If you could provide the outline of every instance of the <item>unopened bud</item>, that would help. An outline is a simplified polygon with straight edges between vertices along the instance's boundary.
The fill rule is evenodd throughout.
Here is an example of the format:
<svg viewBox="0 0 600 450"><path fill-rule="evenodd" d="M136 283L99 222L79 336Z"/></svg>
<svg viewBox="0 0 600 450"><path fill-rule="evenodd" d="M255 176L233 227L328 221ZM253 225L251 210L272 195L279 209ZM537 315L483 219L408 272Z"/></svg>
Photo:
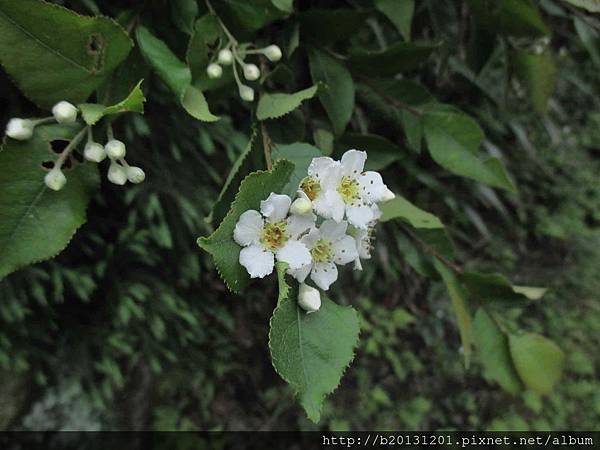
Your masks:
<svg viewBox="0 0 600 450"><path fill-rule="evenodd" d="M47 187L55 191L61 190L65 185L67 181L65 176L59 168L54 168L48 172L44 177L44 181Z"/></svg>
<svg viewBox="0 0 600 450"><path fill-rule="evenodd" d="M248 80L251 81L257 80L260 76L260 71L258 67L254 64L245 64L243 68L244 77Z"/></svg>
<svg viewBox="0 0 600 450"><path fill-rule="evenodd" d="M18 140L27 140L31 138L33 134L34 126L33 120L17 118L13 118L9 120L6 126L6 135L13 139Z"/></svg>
<svg viewBox="0 0 600 450"><path fill-rule="evenodd" d="M245 101L252 102L254 99L254 90L248 86L242 85L240 86L239 87L239 94L241 98Z"/></svg>
<svg viewBox="0 0 600 450"><path fill-rule="evenodd" d="M113 139L106 143L104 148L107 155L110 159L115 160L120 159L125 157L126 153L126 149L125 144L121 141Z"/></svg>
<svg viewBox="0 0 600 450"><path fill-rule="evenodd" d="M125 168L120 165L114 161L112 161L109 168L107 176L108 179L111 183L119 185L124 185L127 181L127 176Z"/></svg>
<svg viewBox="0 0 600 450"><path fill-rule="evenodd" d="M233 53L228 49L223 49L219 51L217 60L220 64L225 65L231 65L233 62L234 56L233 58Z"/></svg>
<svg viewBox="0 0 600 450"><path fill-rule="evenodd" d="M264 54L270 61L274 62L278 61L282 58L282 54L281 50L278 46L273 44L274 45L270 45L264 49Z"/></svg>
<svg viewBox="0 0 600 450"><path fill-rule="evenodd" d="M386 188L386 190L383 195L382 198L381 202L386 202L394 199L395 198L395 194L388 188Z"/></svg>
<svg viewBox="0 0 600 450"><path fill-rule="evenodd" d="M303 198L298 198L291 204L290 210L291 214L302 215L306 214L312 211L312 203L309 199Z"/></svg>
<svg viewBox="0 0 600 450"><path fill-rule="evenodd" d="M214 63L210 63L212 64L209 64L206 70L208 77L212 79L217 79L221 77L223 73L222 67L218 64Z"/></svg>
<svg viewBox="0 0 600 450"><path fill-rule="evenodd" d="M126 168L126 172L127 178L131 183L137 184L142 183L145 179L145 172L139 167L131 166Z"/></svg>
<svg viewBox="0 0 600 450"><path fill-rule="evenodd" d="M70 123L74 122L77 118L78 110L75 106L70 103L66 101L61 101L53 106L52 111L54 117L58 123Z"/></svg>
<svg viewBox="0 0 600 450"><path fill-rule="evenodd" d="M106 158L106 153L104 148L101 144L94 142L90 141L85 145L84 152L84 156L86 160L93 162L98 163L102 161Z"/></svg>
<svg viewBox="0 0 600 450"><path fill-rule="evenodd" d="M301 283L299 288L298 303L301 308L307 311L307 313L311 313L315 312L319 310L321 306L321 299L319 290L308 285L304 283Z"/></svg>

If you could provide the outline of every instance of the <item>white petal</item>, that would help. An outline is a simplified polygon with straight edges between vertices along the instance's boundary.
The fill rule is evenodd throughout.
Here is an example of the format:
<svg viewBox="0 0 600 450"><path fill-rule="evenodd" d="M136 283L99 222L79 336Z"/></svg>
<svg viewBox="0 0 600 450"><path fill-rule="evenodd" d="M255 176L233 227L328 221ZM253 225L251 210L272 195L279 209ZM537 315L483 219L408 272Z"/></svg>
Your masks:
<svg viewBox="0 0 600 450"><path fill-rule="evenodd" d="M340 184L343 176L342 165L337 161L332 164L326 167L320 174L319 182L322 191L332 190L336 190Z"/></svg>
<svg viewBox="0 0 600 450"><path fill-rule="evenodd" d="M383 182L381 175L377 172L369 171L361 175L358 179L360 187L360 191L363 199L369 203L374 203L383 201L389 190Z"/></svg>
<svg viewBox="0 0 600 450"><path fill-rule="evenodd" d="M321 193L313 202L313 206L316 213L326 219L332 219L338 222L342 221L344 216L345 206L344 202L340 194L334 190L329 190Z"/></svg>
<svg viewBox="0 0 600 450"><path fill-rule="evenodd" d="M301 242L305 244L307 248L312 249L314 245L321 237L321 235L318 229L312 229L310 232L301 238Z"/></svg>
<svg viewBox="0 0 600 450"><path fill-rule="evenodd" d="M356 243L356 247L359 257L363 259L371 259L371 247L368 230L364 229L365 230L356 230L355 239Z"/></svg>
<svg viewBox="0 0 600 450"><path fill-rule="evenodd" d="M355 260L359 256L357 251L355 239L350 236L346 236L334 243L333 242L334 262L339 265L343 265Z"/></svg>
<svg viewBox="0 0 600 450"><path fill-rule="evenodd" d="M287 216L291 203L291 198L286 195L271 193L267 199L261 202L260 207L261 213L266 217L269 222L277 222L283 220Z"/></svg>
<svg viewBox="0 0 600 450"><path fill-rule="evenodd" d="M239 256L239 262L248 272L252 278L262 278L272 273L274 265L274 254L257 245L252 245L242 249Z"/></svg>
<svg viewBox="0 0 600 450"><path fill-rule="evenodd" d="M311 278L315 283L318 287L324 290L328 290L331 284L337 280L338 276L338 272L337 268L335 264L331 262L325 263L315 263L311 272Z"/></svg>
<svg viewBox="0 0 600 450"><path fill-rule="evenodd" d="M367 157L366 152L353 149L347 151L342 155L341 162L342 167L343 175L347 176L351 176L352 178L356 178L362 173Z"/></svg>
<svg viewBox="0 0 600 450"><path fill-rule="evenodd" d="M289 240L283 247L278 250L276 254L277 260L288 263L290 269L298 269L311 263L312 259L309 250L304 243L294 240Z"/></svg>
<svg viewBox="0 0 600 450"><path fill-rule="evenodd" d="M373 204L372 203L371 208L373 215L373 221L378 221L381 217L383 213L382 212L378 206L377 204Z"/></svg>
<svg viewBox="0 0 600 450"><path fill-rule="evenodd" d="M264 220L258 211L252 210L248 210L241 215L235 227L233 236L236 243L242 246L246 246L258 243L262 229L264 225Z"/></svg>
<svg viewBox="0 0 600 450"><path fill-rule="evenodd" d="M353 225L357 228L362 229L366 229L368 225L373 219L373 212L370 206L365 205L351 206L350 205L346 207L346 214L348 222Z"/></svg>
<svg viewBox="0 0 600 450"><path fill-rule="evenodd" d="M289 236L296 239L305 232L309 230L315 226L316 218L314 214L310 213L305 215L292 215L288 217L287 222L287 226L286 230Z"/></svg>
<svg viewBox="0 0 600 450"><path fill-rule="evenodd" d="M298 269L288 269L287 273L293 277L300 282L304 282L307 277L310 273L312 268L312 264L308 264Z"/></svg>
<svg viewBox="0 0 600 450"><path fill-rule="evenodd" d="M346 233L347 227L348 225L346 221L337 222L333 220L325 220L319 228L319 230L323 238L331 242L334 242L342 238Z"/></svg>
<svg viewBox="0 0 600 450"><path fill-rule="evenodd" d="M325 172L330 165L337 163L332 158L328 157L316 157L318 158L313 158L308 168L308 175L314 178L319 179L323 178Z"/></svg>

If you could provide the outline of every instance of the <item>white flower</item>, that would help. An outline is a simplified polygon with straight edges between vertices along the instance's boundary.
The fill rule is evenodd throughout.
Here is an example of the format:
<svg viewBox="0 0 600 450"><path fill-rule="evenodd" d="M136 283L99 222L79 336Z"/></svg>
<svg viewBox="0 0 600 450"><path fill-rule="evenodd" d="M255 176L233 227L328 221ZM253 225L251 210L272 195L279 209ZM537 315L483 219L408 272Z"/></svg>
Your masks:
<svg viewBox="0 0 600 450"><path fill-rule="evenodd" d="M254 91L251 87L243 85L239 85L239 94L241 98L245 101L252 102L254 99Z"/></svg>
<svg viewBox="0 0 600 450"><path fill-rule="evenodd" d="M375 203L371 207L374 219L369 223L367 229L361 229L350 226L348 229L348 234L354 238L357 252L357 257L354 262L354 266L355 270L362 270L361 259L371 259L372 243L376 225L382 213Z"/></svg>
<svg viewBox="0 0 600 450"><path fill-rule="evenodd" d="M218 64L214 63L210 63L212 64L209 64L206 70L208 77L212 79L217 79L221 77L223 72L222 67Z"/></svg>
<svg viewBox="0 0 600 450"><path fill-rule="evenodd" d="M354 239L350 236L346 235L346 230L348 225L346 221L336 222L333 220L327 220L317 229L313 229L299 240L310 250L312 262L304 267L288 269L288 273L303 283L309 274L311 278L318 287L324 290L328 290L330 286L338 278L338 270L336 265L343 265L355 260L358 256Z"/></svg>
<svg viewBox="0 0 600 450"><path fill-rule="evenodd" d="M33 131L35 126L33 121L28 119L13 118L7 123L5 132L7 136L13 139L18 140L27 140L31 138L33 134Z"/></svg>
<svg viewBox="0 0 600 450"><path fill-rule="evenodd" d="M98 163L102 161L106 158L106 153L104 148L101 144L94 142L90 141L85 145L84 150L84 155L85 159L89 161Z"/></svg>
<svg viewBox="0 0 600 450"><path fill-rule="evenodd" d="M321 306L321 301L320 292L316 289L303 283L301 283L299 287L298 303L300 307L307 311L307 315L308 314L315 312L319 310Z"/></svg>
<svg viewBox="0 0 600 450"><path fill-rule="evenodd" d="M47 187L55 191L61 190L65 185L67 181L65 176L59 168L54 168L48 172L44 177L44 181Z"/></svg>
<svg viewBox="0 0 600 450"><path fill-rule="evenodd" d="M270 61L274 62L278 61L282 58L282 54L281 50L278 46L273 44L268 46L264 49L264 54Z"/></svg>
<svg viewBox="0 0 600 450"><path fill-rule="evenodd" d="M241 215L234 229L234 239L242 248L239 257L239 262L248 272L252 278L262 278L269 274L273 271L275 259L287 263L290 269L298 269L311 263L311 255L306 245L297 240L300 236L314 225L315 217L311 215L292 215L287 217L291 202L290 196L271 193L267 199L260 203L260 213L255 210L248 210Z"/></svg>
<svg viewBox="0 0 600 450"><path fill-rule="evenodd" d="M258 67L254 64L246 64L243 66L243 70L244 76L247 80L252 81L257 80L260 76L260 71Z"/></svg>
<svg viewBox="0 0 600 450"><path fill-rule="evenodd" d="M111 161L107 175L109 181L114 184L120 185L124 185L127 181L127 174L125 168L116 162L115 161Z"/></svg>
<svg viewBox="0 0 600 450"><path fill-rule="evenodd" d="M123 142L116 139L111 139L106 143L105 148L106 153L111 160L117 160L125 157L126 153L126 148Z"/></svg>
<svg viewBox="0 0 600 450"><path fill-rule="evenodd" d="M218 62L223 65L231 65L233 62L233 53L228 49L223 49L219 51L218 56Z"/></svg>
<svg viewBox="0 0 600 450"><path fill-rule="evenodd" d="M54 117L58 123L70 123L74 122L77 118L78 110L75 106L70 103L66 101L61 101L53 106L52 111Z"/></svg>
<svg viewBox="0 0 600 450"><path fill-rule="evenodd" d="M128 166L130 167L126 167L126 175L128 180L132 183L137 184L142 183L145 179L145 172L140 167L132 166Z"/></svg>

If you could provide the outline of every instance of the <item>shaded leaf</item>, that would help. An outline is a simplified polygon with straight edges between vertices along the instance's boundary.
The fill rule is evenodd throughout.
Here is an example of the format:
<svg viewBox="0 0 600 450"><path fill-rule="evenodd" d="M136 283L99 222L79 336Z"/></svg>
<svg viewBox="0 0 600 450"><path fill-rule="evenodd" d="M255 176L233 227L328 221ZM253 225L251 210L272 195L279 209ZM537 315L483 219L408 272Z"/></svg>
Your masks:
<svg viewBox="0 0 600 450"><path fill-rule="evenodd" d="M316 93L318 89L317 84L311 87L291 94L281 93L268 93L263 95L259 100L256 113L258 120L272 119L281 117L299 107L303 101L312 98Z"/></svg>
<svg viewBox="0 0 600 450"><path fill-rule="evenodd" d="M575 6L585 9L590 12L595 13L600 12L600 0L563 0L570 3Z"/></svg>
<svg viewBox="0 0 600 450"><path fill-rule="evenodd" d="M401 196L396 195L396 198L390 201L380 204L380 208L383 214L380 221L384 222L395 219L400 219L408 223L415 228L435 229L444 228L444 226L440 220L435 216L417 207Z"/></svg>
<svg viewBox="0 0 600 450"><path fill-rule="evenodd" d="M134 112L143 113L144 109L144 103L146 100L140 87L143 80L140 80L127 97L117 104L109 106L98 104L79 104L78 107L85 122L89 125L93 125L99 121L104 116L116 114L124 112Z"/></svg>
<svg viewBox="0 0 600 450"><path fill-rule="evenodd" d="M465 272L460 275L461 282L462 281L471 295L478 300L483 301L502 301L511 303L516 302L522 302L526 300L536 300L542 297L546 290L545 288L531 287L523 287L513 286L508 278L503 275L496 273L486 274L488 273Z"/></svg>
<svg viewBox="0 0 600 450"><path fill-rule="evenodd" d="M471 10L483 28L505 34L515 36L544 36L550 34L550 30L543 20L538 10L532 3L527 0L467 0Z"/></svg>
<svg viewBox="0 0 600 450"><path fill-rule="evenodd" d="M525 82L533 109L540 114L546 112L549 97L553 94L557 76L557 69L554 58L549 49L548 49L540 54L530 52L522 50L516 51L513 55L513 62L517 75Z"/></svg>
<svg viewBox="0 0 600 450"><path fill-rule="evenodd" d="M415 0L375 0L375 7L387 17L394 25L402 35L406 41L410 41L411 37L411 25L414 13L415 4Z"/></svg>
<svg viewBox="0 0 600 450"><path fill-rule="evenodd" d="M311 8L311 9L299 15L300 31L301 42L312 42L321 46L338 41L344 40L354 36L365 23L368 17L368 13L346 8L334 9L325 9Z"/></svg>
<svg viewBox="0 0 600 450"><path fill-rule="evenodd" d="M198 14L198 5L196 0L170 0L169 3L171 18L176 27L183 32L192 35L194 22Z"/></svg>
<svg viewBox="0 0 600 450"><path fill-rule="evenodd" d="M307 174L308 167L313 158L323 156L319 149L309 144L300 142L296 142L288 145L275 145L272 149L272 157L274 162L281 159L285 159L294 163L294 170L290 177L289 183L283 189L280 193L288 195L293 198L298 190L301 181Z"/></svg>
<svg viewBox="0 0 600 450"><path fill-rule="evenodd" d="M344 145L344 150L352 148L368 152L368 158L365 166L365 170L369 170L380 171L401 158L405 152L400 147L381 136L372 134L346 133L340 139L340 144Z"/></svg>
<svg viewBox="0 0 600 450"><path fill-rule="evenodd" d="M192 74L192 79L194 80L206 77L206 71L209 61L209 46L214 45L221 36L222 32L216 16L212 14L206 14L197 20L194 26L193 32L188 43L186 54L186 59Z"/></svg>
<svg viewBox="0 0 600 450"><path fill-rule="evenodd" d="M361 49L352 49L349 56L348 65L352 70L358 72L364 76L391 76L398 73L410 71L416 68L427 59L434 50L439 47L439 44L427 43L399 42L392 45L385 50L381 51L373 51Z"/></svg>

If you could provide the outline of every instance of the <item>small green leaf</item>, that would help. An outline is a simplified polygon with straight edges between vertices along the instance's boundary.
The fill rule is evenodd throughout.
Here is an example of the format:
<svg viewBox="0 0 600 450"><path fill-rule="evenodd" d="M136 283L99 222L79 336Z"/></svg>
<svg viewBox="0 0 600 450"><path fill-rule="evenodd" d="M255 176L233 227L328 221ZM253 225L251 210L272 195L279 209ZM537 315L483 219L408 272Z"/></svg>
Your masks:
<svg viewBox="0 0 600 450"><path fill-rule="evenodd" d="M354 349L358 343L358 338L360 330L358 316L355 310L349 306L340 306L323 296L321 308L316 312L308 314L297 306L298 289L295 285L292 289L285 283L284 274L280 270L280 295L277 306L270 321L269 342L273 366L279 375L290 384L309 419L315 423L319 421L322 403L326 395L334 391L338 385L345 370L354 358Z"/></svg>
<svg viewBox="0 0 600 450"><path fill-rule="evenodd" d="M480 301L494 301L507 302L511 304L515 302L522 302L526 300L535 300L541 298L546 290L545 288L533 287L523 287L513 286L510 281L503 275L495 273L490 274L473 272L465 272L460 275L460 278L471 295L473 297Z"/></svg>
<svg viewBox="0 0 600 450"><path fill-rule="evenodd" d="M585 9L590 12L595 13L596 13L600 12L600 0L564 0L574 5L575 6Z"/></svg>
<svg viewBox="0 0 600 450"><path fill-rule="evenodd" d="M435 111L424 114L424 132L430 154L435 161L443 167L456 174L467 177L492 186L516 192L516 188L506 173L501 162L495 158L490 158L486 161L480 160L477 155L480 144L483 138L483 132L477 123L466 115L452 111Z"/></svg>
<svg viewBox="0 0 600 450"><path fill-rule="evenodd" d="M239 264L239 255L241 248L233 239L233 232L236 224L241 214L250 209L259 210L261 201L267 198L271 192L280 192L288 182L294 168L291 162L283 160L277 163L271 171L260 171L252 173L241 182L239 191L232 203L229 211L215 232L209 236L199 238L197 242L199 246L213 256L218 271L229 289L237 293L241 292L250 282L250 278L245 268Z"/></svg>
<svg viewBox="0 0 600 450"><path fill-rule="evenodd" d="M219 120L219 117L214 115L210 112L208 104L204 95L201 91L193 86L188 86L181 103L184 108L192 117L205 122L213 122Z"/></svg>
<svg viewBox="0 0 600 450"><path fill-rule="evenodd" d="M263 95L259 100L256 113L258 120L274 119L284 116L300 106L303 101L314 97L318 89L318 84L311 87L292 94L280 93L268 93Z"/></svg>
<svg viewBox="0 0 600 450"><path fill-rule="evenodd" d="M293 11L293 0L271 0L274 6L282 11L286 12L287 13L292 13Z"/></svg>
<svg viewBox="0 0 600 450"><path fill-rule="evenodd" d="M509 341L510 353L518 374L525 385L532 390L541 394L548 394L552 392L554 386L561 376L565 361L565 356L563 352L555 343L540 335L532 333L528 333L520 335L509 335Z"/></svg>
<svg viewBox="0 0 600 450"><path fill-rule="evenodd" d="M394 25L402 35L406 41L411 41L411 25L414 13L415 4L415 0L375 0L375 7L387 17Z"/></svg>
<svg viewBox="0 0 600 450"><path fill-rule="evenodd" d="M0 0L0 62L8 74L28 98L45 108L49 108L59 101L67 100L75 104L85 101L95 89L99 87L114 70L127 56L133 45L125 31L114 20L104 17L92 17L82 16L63 7L39 0Z"/></svg>
<svg viewBox="0 0 600 450"><path fill-rule="evenodd" d="M272 0L221 0L217 2L213 2L213 6L216 10L217 14L225 23L230 30L235 31L241 31L254 32L274 21L286 17L289 13L277 7L272 2Z"/></svg>
<svg viewBox="0 0 600 450"><path fill-rule="evenodd" d="M479 308L475 316L473 324L473 331L474 341L479 353L479 357L484 369L484 378L495 381L504 389L508 392L516 395L522 388L521 382L518 376L512 361L509 349L508 338L500 329L496 323L483 308Z"/></svg>
<svg viewBox="0 0 600 450"><path fill-rule="evenodd" d="M110 106L106 106L99 104L92 104L86 103L78 105L84 120L88 125L93 125L99 121L104 116L126 112L134 112L143 113L144 109L144 103L146 100L140 87L143 80L140 80L127 97L117 104Z"/></svg>
<svg viewBox="0 0 600 450"><path fill-rule="evenodd" d="M74 163L74 168L63 170L68 182L64 188L57 192L49 190L44 183L44 177L47 172L42 168L42 163L56 159L56 154L51 150L50 142L57 139L64 140L72 138L80 129L72 126L47 125L36 127L33 137L26 141L17 141L6 138L0 152L0 239L0 279L23 266L53 257L64 249L76 231L86 220L86 209L91 197L100 185L96 165Z"/></svg>
<svg viewBox="0 0 600 450"><path fill-rule="evenodd" d="M344 146L344 149L352 148L362 150L367 152L368 158L365 166L365 170L379 171L382 170L394 162L402 158L404 152L400 147L381 136L372 134L346 133L340 139L340 144Z"/></svg>
<svg viewBox="0 0 600 450"><path fill-rule="evenodd" d="M544 22L537 8L529 0L467 0L472 12L476 17L481 26L485 29L495 31L502 34L525 37L550 35L550 31L548 27Z"/></svg>
<svg viewBox="0 0 600 450"><path fill-rule="evenodd" d="M399 42L392 45L384 51L373 51L361 49L352 49L348 61L348 66L354 71L359 73L364 76L391 76L398 73L410 71L416 69L421 63L425 62L432 52L439 47L439 44L406 42Z"/></svg>
<svg viewBox="0 0 600 450"><path fill-rule="evenodd" d="M343 64L338 61L324 52L316 49L309 50L309 63L311 75L314 83L323 82L326 86L319 94L320 100L333 126L335 135L341 135L346 127L351 118L354 109L355 95L354 83L350 74Z"/></svg>
<svg viewBox="0 0 600 450"><path fill-rule="evenodd" d="M462 286L459 281L455 276L437 257L434 261L434 265L436 269L440 274L445 284L451 299L454 312L457 319L463 350L465 362L465 366L468 368L470 364L470 359L472 348L472 320L471 315L468 309L467 297Z"/></svg>
<svg viewBox="0 0 600 450"><path fill-rule="evenodd" d="M187 34L192 34L194 22L198 14L198 5L196 0L170 0L169 2L171 17L174 24L178 29Z"/></svg>
<svg viewBox="0 0 600 450"><path fill-rule="evenodd" d="M292 144L282 145L274 145L272 149L272 158L274 162L283 159L290 161L294 164L294 170L287 185L283 189L280 193L288 195L293 198L298 190L301 181L307 174L308 167L313 158L323 156L318 148L306 143L297 142Z"/></svg>
<svg viewBox="0 0 600 450"><path fill-rule="evenodd" d="M397 195L395 199L381 204L380 207L383 214L380 221L384 222L396 219L400 219L408 223L415 228L435 229L444 228L444 226L440 220L435 216L417 207L401 196Z"/></svg>
<svg viewBox="0 0 600 450"><path fill-rule="evenodd" d="M516 51L513 55L513 63L517 74L526 84L532 106L535 111L539 113L544 113L547 109L548 101L554 90L558 71L552 54L548 48L543 53L539 54L522 50Z"/></svg>

